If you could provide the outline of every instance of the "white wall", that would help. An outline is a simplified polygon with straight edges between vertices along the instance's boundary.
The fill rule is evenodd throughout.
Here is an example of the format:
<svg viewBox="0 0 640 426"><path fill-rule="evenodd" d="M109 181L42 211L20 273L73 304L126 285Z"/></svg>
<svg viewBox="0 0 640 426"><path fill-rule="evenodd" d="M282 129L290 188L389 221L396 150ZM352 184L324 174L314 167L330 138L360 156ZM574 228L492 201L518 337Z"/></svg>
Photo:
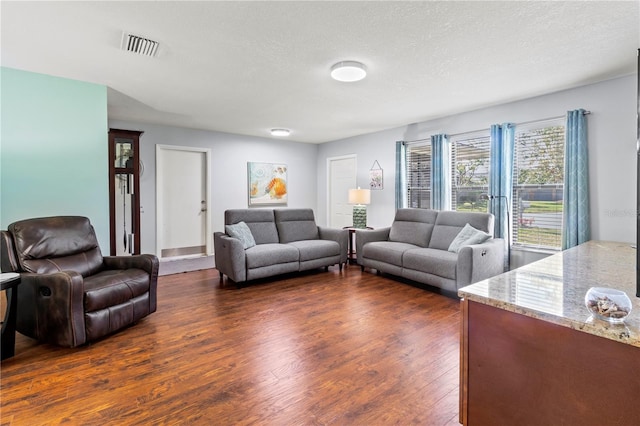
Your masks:
<svg viewBox="0 0 640 426"><path fill-rule="evenodd" d="M319 225L327 225L327 158L351 154L357 155L357 185L368 187L369 170L376 159L384 170L384 190L371 192L372 199L368 209L368 224L374 227L390 226L395 212L395 142L399 140L412 140L426 138L435 133L455 134L488 128L491 124L507 122L519 123L563 115L569 110L583 108L593 112L588 117L591 191L592 239L635 242L636 182L636 76L632 75L595 84L520 101L422 122L374 133L316 145L222 133L114 120L109 120L109 127L144 131L141 140L141 154L146 170L141 180L142 228L142 251L154 253L155 247L155 144L203 147L212 148L212 210L214 230L222 230L224 209L247 207L247 161L282 162L289 165L289 207L313 207Z"/></svg>
<svg viewBox="0 0 640 426"><path fill-rule="evenodd" d="M144 164L144 173L141 177L141 251L145 253L156 253L156 204L155 161L156 145L167 145L210 148L212 152L212 182L210 195L213 231L224 231L224 211L228 209L248 207L247 176L247 162L270 162L288 164L288 207L302 207L315 209L317 215L315 190L317 186L316 173L317 145L300 143L224 133L114 120L109 120L109 128L145 131L140 140L141 159Z"/></svg>
<svg viewBox="0 0 640 426"><path fill-rule="evenodd" d="M631 242L635 242L636 182L636 74L595 84L520 101L413 124L375 133L331 142L320 145L317 158L318 178L317 216L320 223L326 221L327 202L326 197L326 158L348 154L356 154L358 159L358 184L364 187L368 185L368 172L374 160L378 160L384 171L384 190L372 192L371 204L368 208L368 224L374 227L389 226L393 219L395 208L395 141L422 139L436 133L454 134L488 128L492 124L511 122L519 123L564 115L566 111L583 108L592 112L587 118L588 124L592 239ZM425 102L437 102L425 98Z"/></svg>

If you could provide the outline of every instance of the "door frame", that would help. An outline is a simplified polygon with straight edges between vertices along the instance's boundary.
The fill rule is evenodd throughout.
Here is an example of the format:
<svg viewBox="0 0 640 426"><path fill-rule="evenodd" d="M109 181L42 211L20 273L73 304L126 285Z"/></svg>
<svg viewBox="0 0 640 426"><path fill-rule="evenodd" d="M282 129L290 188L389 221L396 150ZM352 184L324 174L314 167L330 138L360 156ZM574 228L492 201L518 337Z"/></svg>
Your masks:
<svg viewBox="0 0 640 426"><path fill-rule="evenodd" d="M197 152L205 154L205 201L207 207L205 221L205 233L206 255L212 255L213 253L211 213L212 209L211 202L211 149L207 148L157 144L156 147L156 255L160 258L163 240L162 231L160 227L163 217L163 207L164 195L162 189L163 186L164 172L162 164L162 157L165 151L178 151Z"/></svg>
<svg viewBox="0 0 640 426"><path fill-rule="evenodd" d="M335 161L349 159L354 159L355 165L355 180L357 186L357 154L346 154L346 155L327 157L326 162L326 199L326 208L327 226L330 226L331 222L331 165L332 161Z"/></svg>

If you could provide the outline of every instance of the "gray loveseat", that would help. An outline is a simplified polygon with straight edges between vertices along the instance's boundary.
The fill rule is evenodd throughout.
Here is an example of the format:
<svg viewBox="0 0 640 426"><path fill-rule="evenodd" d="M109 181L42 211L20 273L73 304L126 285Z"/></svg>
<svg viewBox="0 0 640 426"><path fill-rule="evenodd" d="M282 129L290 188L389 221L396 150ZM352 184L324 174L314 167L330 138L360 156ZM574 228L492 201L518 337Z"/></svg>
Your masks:
<svg viewBox="0 0 640 426"><path fill-rule="evenodd" d="M249 240L256 244L246 248L242 240L221 232L215 232L214 237L215 263L222 279L224 275L238 283L281 274L331 266L338 264L341 270L347 259L348 243L348 230L316 226L313 210L309 209L235 209L225 211L225 228L229 232L229 225L237 225L244 221L250 231Z"/></svg>
<svg viewBox="0 0 640 426"><path fill-rule="evenodd" d="M493 235L494 218L493 214L419 209L398 209L391 227L374 230L356 230L356 249L358 261L363 271L366 267L440 288L445 291L456 292L461 287L502 273L504 262L504 240L491 238L482 243L463 246L456 252L448 251L451 245L465 225L469 224L474 228L488 234Z"/></svg>

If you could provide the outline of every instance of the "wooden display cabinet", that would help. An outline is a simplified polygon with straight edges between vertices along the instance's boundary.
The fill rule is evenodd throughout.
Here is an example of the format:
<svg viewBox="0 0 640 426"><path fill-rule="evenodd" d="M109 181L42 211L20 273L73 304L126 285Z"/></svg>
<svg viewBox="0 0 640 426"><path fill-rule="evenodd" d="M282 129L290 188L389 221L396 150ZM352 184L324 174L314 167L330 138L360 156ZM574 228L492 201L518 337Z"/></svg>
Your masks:
<svg viewBox="0 0 640 426"><path fill-rule="evenodd" d="M143 132L117 129L109 129L109 183L110 205L110 255L140 254L140 180L141 170L139 156L139 139Z"/></svg>

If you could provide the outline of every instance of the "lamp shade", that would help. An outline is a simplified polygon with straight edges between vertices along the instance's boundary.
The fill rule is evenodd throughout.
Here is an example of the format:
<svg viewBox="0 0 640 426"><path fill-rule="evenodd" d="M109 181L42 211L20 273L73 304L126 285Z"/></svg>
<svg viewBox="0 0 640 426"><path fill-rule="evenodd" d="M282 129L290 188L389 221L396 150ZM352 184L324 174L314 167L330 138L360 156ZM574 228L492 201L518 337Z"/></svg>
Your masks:
<svg viewBox="0 0 640 426"><path fill-rule="evenodd" d="M366 205L370 204L370 200L371 198L369 189L363 189L357 188L359 189L349 189L348 200L349 204L357 204Z"/></svg>

